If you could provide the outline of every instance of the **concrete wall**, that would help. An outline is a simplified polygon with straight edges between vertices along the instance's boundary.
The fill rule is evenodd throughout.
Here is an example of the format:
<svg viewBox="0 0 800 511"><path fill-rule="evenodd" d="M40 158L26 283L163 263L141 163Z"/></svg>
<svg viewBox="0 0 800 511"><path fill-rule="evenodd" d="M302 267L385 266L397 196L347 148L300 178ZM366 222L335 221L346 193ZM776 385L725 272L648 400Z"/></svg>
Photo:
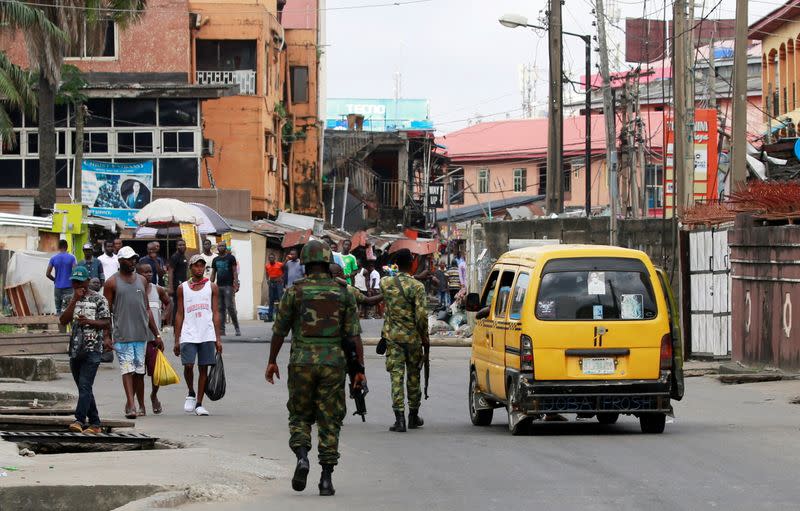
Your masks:
<svg viewBox="0 0 800 511"><path fill-rule="evenodd" d="M800 369L800 325L795 329L794 324L800 321L800 311L797 315L798 321L794 321L793 305L800 303L800 227L791 225L779 226L756 226L750 217L739 215L734 228L729 234L732 269L732 359L749 364L766 364L788 369Z"/></svg>
<svg viewBox="0 0 800 511"><path fill-rule="evenodd" d="M491 259L495 259L508 250L509 239L557 239L564 243L609 244L609 217L599 217L590 219L574 218L508 221L497 221L484 223L486 245ZM658 219L621 220L619 224L618 245L643 251L649 255L654 264L665 267L668 271L672 270L671 260L673 241L671 222Z"/></svg>

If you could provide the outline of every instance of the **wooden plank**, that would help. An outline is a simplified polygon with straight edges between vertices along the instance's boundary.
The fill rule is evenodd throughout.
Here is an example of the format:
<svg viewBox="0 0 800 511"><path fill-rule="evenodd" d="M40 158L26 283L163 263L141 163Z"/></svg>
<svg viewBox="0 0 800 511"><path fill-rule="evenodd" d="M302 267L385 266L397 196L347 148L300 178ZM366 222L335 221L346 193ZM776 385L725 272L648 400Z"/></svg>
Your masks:
<svg viewBox="0 0 800 511"><path fill-rule="evenodd" d="M0 344L0 356L42 355L61 354L66 354L68 351L68 346L66 340L42 344L37 344L25 346L16 346L12 345L6 346Z"/></svg>
<svg viewBox="0 0 800 511"><path fill-rule="evenodd" d="M0 325L12 325L16 326L35 325L44 325L59 324L59 317L55 315L35 315L33 316L22 316L0 317Z"/></svg>
<svg viewBox="0 0 800 511"><path fill-rule="evenodd" d="M0 430L4 429L6 425L43 426L43 427L54 426L69 426L76 419L72 416L39 416L17 415L2 415L0 418ZM130 420L100 419L104 427L119 428L131 428L135 427L135 422Z"/></svg>
<svg viewBox="0 0 800 511"><path fill-rule="evenodd" d="M45 416L49 415L54 416L68 416L73 414L75 410L74 407L44 408L33 408L8 406L10 407L0 407L0 415L14 415L37 416Z"/></svg>

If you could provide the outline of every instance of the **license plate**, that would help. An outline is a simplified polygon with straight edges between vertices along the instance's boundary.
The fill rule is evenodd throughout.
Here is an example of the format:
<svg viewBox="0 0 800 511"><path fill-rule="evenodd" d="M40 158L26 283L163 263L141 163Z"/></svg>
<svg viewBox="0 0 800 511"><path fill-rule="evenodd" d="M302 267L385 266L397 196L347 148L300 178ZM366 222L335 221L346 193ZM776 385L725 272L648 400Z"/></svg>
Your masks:
<svg viewBox="0 0 800 511"><path fill-rule="evenodd" d="M592 375L614 374L616 369L613 358L582 358L582 362L581 365L583 374Z"/></svg>

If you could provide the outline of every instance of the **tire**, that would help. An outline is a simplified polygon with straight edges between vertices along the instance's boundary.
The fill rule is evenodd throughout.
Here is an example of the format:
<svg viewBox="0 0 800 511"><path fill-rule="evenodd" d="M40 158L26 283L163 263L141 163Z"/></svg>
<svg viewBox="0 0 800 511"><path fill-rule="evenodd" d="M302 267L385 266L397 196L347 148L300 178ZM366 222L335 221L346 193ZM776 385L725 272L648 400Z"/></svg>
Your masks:
<svg viewBox="0 0 800 511"><path fill-rule="evenodd" d="M477 386L477 379L474 371L471 371L468 398L470 418L473 425L478 426L488 426L492 423L494 409L486 409L478 410L475 406L475 401L477 398L478 391Z"/></svg>
<svg viewBox="0 0 800 511"><path fill-rule="evenodd" d="M597 413L597 419L600 424L607 425L611 425L616 424L619 418L619 413L610 413Z"/></svg>
<svg viewBox="0 0 800 511"><path fill-rule="evenodd" d="M526 432L529 421L526 417L515 423L512 414L512 402L514 399L515 393L515 389L511 384L510 380L507 385L506 394L506 408L508 420L508 428L513 437L522 435Z"/></svg>
<svg viewBox="0 0 800 511"><path fill-rule="evenodd" d="M647 434L662 434L665 428L666 418L666 414L662 413L650 413L646 414L643 414L639 416L641 432Z"/></svg>

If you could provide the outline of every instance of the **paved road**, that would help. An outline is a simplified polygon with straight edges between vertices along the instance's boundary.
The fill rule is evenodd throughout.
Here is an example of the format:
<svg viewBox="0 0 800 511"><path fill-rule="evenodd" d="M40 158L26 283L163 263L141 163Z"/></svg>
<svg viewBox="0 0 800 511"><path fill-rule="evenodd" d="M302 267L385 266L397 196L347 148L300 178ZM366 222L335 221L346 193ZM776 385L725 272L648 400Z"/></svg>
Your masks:
<svg viewBox="0 0 800 511"><path fill-rule="evenodd" d="M242 333L242 337L236 337L232 335L225 336L223 340L244 342L265 341L271 337L273 323L255 320L248 321L242 321L240 325ZM362 336L369 338L373 338L380 337L381 330L383 323L383 319L365 319L361 320L362 330ZM226 329L228 334L233 334L233 327L229 324Z"/></svg>
<svg viewBox="0 0 800 511"><path fill-rule="evenodd" d="M432 397L423 406L425 429L397 435L386 431L391 419L386 372L374 354L367 359L370 386L368 423L348 417L343 431L341 464L333 475L338 494L332 499L317 497L318 466L313 459L308 489L300 495L291 491L289 480L294 458L287 445L285 379L271 388L262 382L266 344L226 344L226 368L229 375L228 394L221 402L208 404L212 418L187 417L179 411L184 389L177 386L165 388L166 416L141 419L136 427L150 431L169 430L165 436L202 443L214 452L276 460L283 472L244 501L185 506L186 510L293 510L310 509L389 510L483 510L527 507L592 510L617 509L797 509L800 504L798 428L798 407L787 403L791 395L800 393L798 382L733 386L723 386L708 378L689 379L686 399L676 405L676 418L663 435L648 436L640 433L637 420L623 417L616 426L601 426L594 421L536 425L528 437L512 437L507 431L505 416L500 411L491 427L479 428L470 425L466 410L466 368L469 350L457 348L435 348L432 359ZM285 349L280 363L283 369L287 353Z"/></svg>

